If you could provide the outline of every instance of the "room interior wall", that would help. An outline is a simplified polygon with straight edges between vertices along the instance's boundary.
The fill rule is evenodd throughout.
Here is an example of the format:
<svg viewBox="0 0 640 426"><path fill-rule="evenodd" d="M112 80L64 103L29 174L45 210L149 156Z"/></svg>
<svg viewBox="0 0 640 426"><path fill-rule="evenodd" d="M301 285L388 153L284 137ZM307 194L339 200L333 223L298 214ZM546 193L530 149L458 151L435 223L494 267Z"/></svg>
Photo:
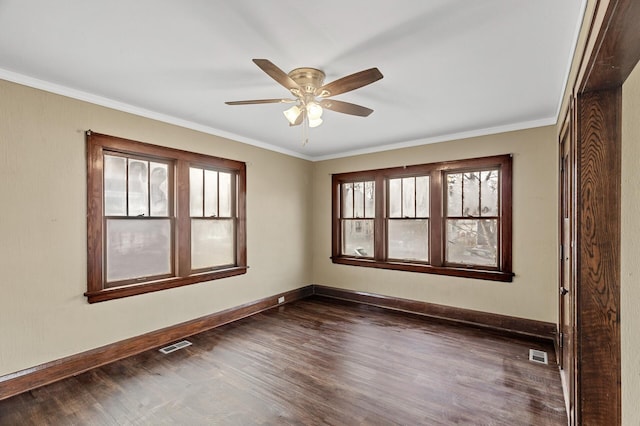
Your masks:
<svg viewBox="0 0 640 426"><path fill-rule="evenodd" d="M623 85L622 92L622 179L621 196L622 200L621 235L621 337L622 417L624 425L640 425L640 356L640 317L637 313L640 296L640 262L640 222L637 217L640 210L640 120L640 66L636 65L633 71Z"/></svg>
<svg viewBox="0 0 640 426"><path fill-rule="evenodd" d="M311 284L308 250L310 243L310 185L312 163L259 148L0 80L0 342L0 376L141 334L186 321L282 292ZM245 275L89 305L83 295L86 289L86 175L84 131L89 129L102 133L247 162L247 199L248 271Z"/></svg>
<svg viewBox="0 0 640 426"><path fill-rule="evenodd" d="M554 125L545 127L401 149L318 162L314 164L313 190L313 212L312 216L314 249L312 261L314 284L367 292L492 313L549 322L557 322L556 296L557 292L557 143ZM470 158L513 153L513 269L515 276L511 283L489 281L419 273L387 270L335 264L331 263L331 174L345 172Z"/></svg>

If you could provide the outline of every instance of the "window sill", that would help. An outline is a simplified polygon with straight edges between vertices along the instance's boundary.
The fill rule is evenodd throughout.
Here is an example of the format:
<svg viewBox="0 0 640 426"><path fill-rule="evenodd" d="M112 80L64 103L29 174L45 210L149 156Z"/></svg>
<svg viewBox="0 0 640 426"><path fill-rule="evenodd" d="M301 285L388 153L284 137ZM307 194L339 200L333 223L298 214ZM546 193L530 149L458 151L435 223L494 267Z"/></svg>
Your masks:
<svg viewBox="0 0 640 426"><path fill-rule="evenodd" d="M129 285L118 287L108 288L96 291L87 292L84 294L87 298L89 303L94 303L152 292L213 280L245 274L248 268L247 266L239 266L225 269L196 274L186 277L176 277L138 284Z"/></svg>
<svg viewBox="0 0 640 426"><path fill-rule="evenodd" d="M436 266L414 263L392 262L383 262L370 259L362 259L350 257L332 257L332 262L338 264L365 267L395 270L442 275L505 282L512 282L514 274L511 272L507 272L494 270L472 269L462 267L440 266Z"/></svg>

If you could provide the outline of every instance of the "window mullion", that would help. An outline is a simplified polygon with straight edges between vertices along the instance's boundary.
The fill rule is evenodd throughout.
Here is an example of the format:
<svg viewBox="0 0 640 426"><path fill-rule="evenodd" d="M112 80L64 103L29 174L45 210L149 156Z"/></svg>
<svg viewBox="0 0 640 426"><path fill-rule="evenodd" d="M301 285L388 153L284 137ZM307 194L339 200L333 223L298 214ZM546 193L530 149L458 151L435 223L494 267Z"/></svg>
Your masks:
<svg viewBox="0 0 640 426"><path fill-rule="evenodd" d="M402 179L399 179L400 187L400 218L404 218L404 205L405 201L404 198L404 179L400 178Z"/></svg>
<svg viewBox="0 0 640 426"><path fill-rule="evenodd" d="M351 195L351 201L350 199L352 206L352 214L353 218L357 218L355 204L355 189L356 183L354 182L352 186Z"/></svg>
<svg viewBox="0 0 640 426"><path fill-rule="evenodd" d="M234 230L233 233L233 244L234 262L237 264L240 256L238 250L238 236L236 230L238 225L237 214L237 177L235 173L231 174L230 182L231 186L230 191L230 219L233 225ZM217 181L218 189L217 193L218 205L216 213L216 217L219 218L220 216L219 205L220 194L219 189L219 172L217 172Z"/></svg>
<svg viewBox="0 0 640 426"><path fill-rule="evenodd" d="M206 181L205 177L206 173L206 168L205 170L203 167L201 177L202 175L202 217L205 217L206 202L205 198L207 194L206 193L206 186L205 188Z"/></svg>
<svg viewBox="0 0 640 426"><path fill-rule="evenodd" d="M430 213L429 224L429 250L430 264L434 266L441 266L443 263L443 251L444 243L443 238L444 234L443 230L445 225L444 220L444 207L445 195L444 190L446 187L443 183L444 172L440 170L435 170L431 172L429 180Z"/></svg>
<svg viewBox="0 0 640 426"><path fill-rule="evenodd" d="M387 208L386 204L387 200L385 188L388 183L381 174L375 177L375 208L374 231L374 256L375 260L382 261L386 260L386 254L387 238L386 225L385 221Z"/></svg>
<svg viewBox="0 0 640 426"><path fill-rule="evenodd" d="M126 160L126 169L125 190L125 204L126 208L125 212L125 216L129 216L129 170L130 162L128 158Z"/></svg>
<svg viewBox="0 0 640 426"><path fill-rule="evenodd" d="M147 161L147 180L146 178L147 184L147 216L151 218L151 165L149 161Z"/></svg>
<svg viewBox="0 0 640 426"><path fill-rule="evenodd" d="M418 198L417 189L417 179L418 178L414 177L413 178L414 184L413 182L414 190L414 219L418 217L417 214L418 206L417 202Z"/></svg>
<svg viewBox="0 0 640 426"><path fill-rule="evenodd" d="M478 216L480 217L484 216L482 214L482 171L478 171Z"/></svg>
<svg viewBox="0 0 640 426"><path fill-rule="evenodd" d="M175 249L177 262L176 271L176 276L186 276L190 274L191 244L191 227L190 208L189 163L185 161L178 161L176 167L176 192L175 196L176 204L176 245Z"/></svg>
<svg viewBox="0 0 640 426"><path fill-rule="evenodd" d="M460 213L461 217L465 217L464 211L465 207L465 172L461 173L461 208Z"/></svg>
<svg viewBox="0 0 640 426"><path fill-rule="evenodd" d="M362 201L361 199L362 205L362 216L365 221L367 217L366 212L366 182L362 182Z"/></svg>
<svg viewBox="0 0 640 426"><path fill-rule="evenodd" d="M216 201L215 199L216 205L216 211L215 213L216 217L220 217L220 173L218 170L216 173Z"/></svg>

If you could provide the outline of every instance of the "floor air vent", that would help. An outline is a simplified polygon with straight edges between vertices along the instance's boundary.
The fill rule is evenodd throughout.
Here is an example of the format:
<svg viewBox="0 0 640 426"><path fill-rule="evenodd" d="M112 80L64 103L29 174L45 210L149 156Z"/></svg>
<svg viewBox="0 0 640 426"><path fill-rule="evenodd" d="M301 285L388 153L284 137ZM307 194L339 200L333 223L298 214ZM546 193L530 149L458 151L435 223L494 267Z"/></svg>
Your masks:
<svg viewBox="0 0 640 426"><path fill-rule="evenodd" d="M546 352L538 350L530 349L529 352L529 359L530 361L539 363L544 364L548 364L548 357Z"/></svg>
<svg viewBox="0 0 640 426"><path fill-rule="evenodd" d="M184 340L179 342L178 342L160 349L158 350L164 354L168 354L170 353L186 347L192 345L192 343L188 341Z"/></svg>

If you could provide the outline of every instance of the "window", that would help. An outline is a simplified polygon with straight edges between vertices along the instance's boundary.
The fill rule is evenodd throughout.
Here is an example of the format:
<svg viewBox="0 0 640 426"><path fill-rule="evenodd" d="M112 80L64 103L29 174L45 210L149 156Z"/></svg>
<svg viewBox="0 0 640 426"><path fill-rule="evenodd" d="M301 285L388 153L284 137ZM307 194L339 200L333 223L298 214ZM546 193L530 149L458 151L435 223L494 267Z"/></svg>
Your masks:
<svg viewBox="0 0 640 426"><path fill-rule="evenodd" d="M88 288L85 294L91 303L237 275L246 273L245 212L245 167L244 163L89 132L87 134L88 224Z"/></svg>
<svg viewBox="0 0 640 426"><path fill-rule="evenodd" d="M387 251L389 259L428 262L429 218L429 176L410 176L412 177L394 178L388 180L388 213L386 222L387 226Z"/></svg>
<svg viewBox="0 0 640 426"><path fill-rule="evenodd" d="M446 191L446 197L445 260L446 264L454 264L484 266L496 268L498 259L498 232L500 219L498 197L498 183L499 169L487 169L489 170L449 173L445 173Z"/></svg>
<svg viewBox="0 0 640 426"><path fill-rule="evenodd" d="M375 212L374 208L375 196L375 182L371 181L347 182L342 187L342 193L343 207L340 219L341 223L343 247L345 252L354 254L358 256L371 256L373 253L373 247L374 241L373 236Z"/></svg>
<svg viewBox="0 0 640 426"><path fill-rule="evenodd" d="M500 281L512 281L511 267L511 155L498 156L332 175L333 224L332 231L332 259L334 263L466 277Z"/></svg>

